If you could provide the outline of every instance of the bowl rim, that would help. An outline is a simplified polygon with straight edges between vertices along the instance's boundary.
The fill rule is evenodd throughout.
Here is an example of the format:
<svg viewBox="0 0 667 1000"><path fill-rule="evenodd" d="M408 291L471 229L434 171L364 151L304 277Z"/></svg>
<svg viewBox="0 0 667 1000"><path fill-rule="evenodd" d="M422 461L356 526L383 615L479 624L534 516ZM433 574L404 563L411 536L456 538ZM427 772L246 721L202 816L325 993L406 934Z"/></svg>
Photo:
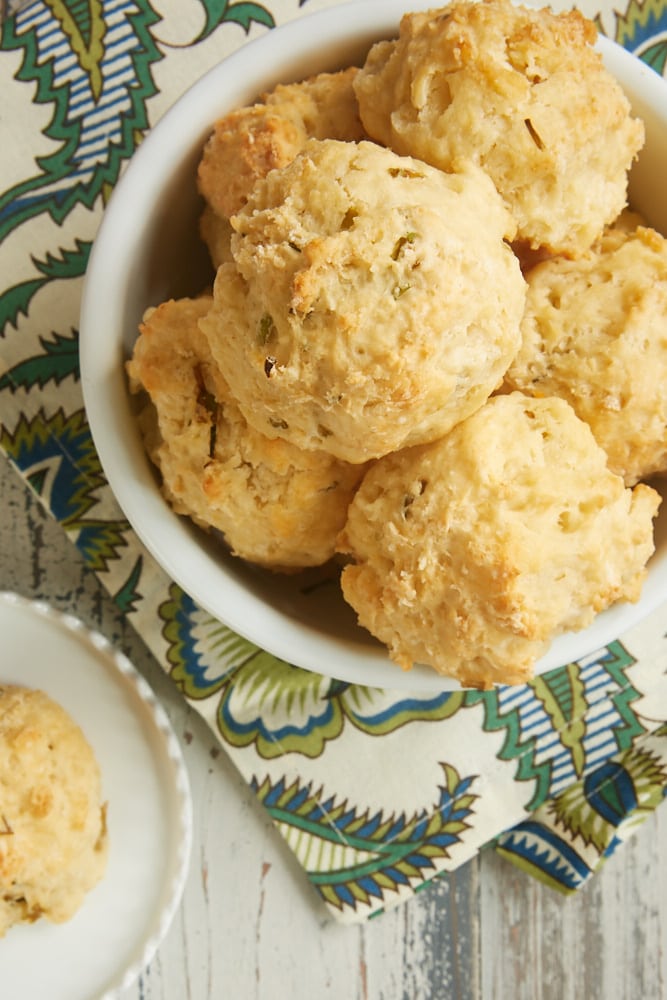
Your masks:
<svg viewBox="0 0 667 1000"><path fill-rule="evenodd" d="M280 611L227 575L214 545L192 544L192 527L170 509L155 485L155 477L130 411L122 351L116 339L100 335L100 314L104 330L116 331L124 324L122 290L129 280L142 235L139 227L127 227L141 203L149 221L161 213L160 196L172 171L174 158L204 141L216 117L251 100L277 82L299 79L319 68L343 64L350 45L363 48L379 38L395 35L403 12L432 8L430 0L354 0L306 14L246 43L208 70L169 107L136 150L112 193L93 244L84 281L79 322L81 385L90 429L106 479L135 534L164 571L209 614L240 635L287 662L344 681L370 686L432 691L459 689L459 683L420 665L406 673L391 662L383 646L357 644L339 636L335 642L307 623L291 621ZM654 556L657 572L646 581L640 605L619 604L598 615L590 629L558 637L534 668L537 674L581 658L607 645L662 603L667 592L667 551ZM619 45L600 34L597 45L609 69L625 89L639 90L667 127L667 81ZM296 72L295 52L308 54L299 64L314 69ZM117 261L111 284L106 261ZM251 85L247 77L247 66L253 66ZM117 449L117 440L126 441L125 449ZM118 254L129 243L129 252Z"/></svg>

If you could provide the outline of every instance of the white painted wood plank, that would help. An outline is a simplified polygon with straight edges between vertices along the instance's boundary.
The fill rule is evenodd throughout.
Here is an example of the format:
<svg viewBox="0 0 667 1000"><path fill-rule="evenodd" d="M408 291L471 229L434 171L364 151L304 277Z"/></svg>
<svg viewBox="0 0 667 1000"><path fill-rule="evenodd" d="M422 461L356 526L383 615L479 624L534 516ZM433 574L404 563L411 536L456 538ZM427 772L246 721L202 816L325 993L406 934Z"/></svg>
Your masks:
<svg viewBox="0 0 667 1000"><path fill-rule="evenodd" d="M481 859L481 944L483 959L482 992L483 1000L506 997L515 1000L655 1000L663 1000L667 995L667 909L665 849L667 845L667 814L664 807L646 821L632 840L608 860L602 871L576 895L566 898L530 879L489 851Z"/></svg>

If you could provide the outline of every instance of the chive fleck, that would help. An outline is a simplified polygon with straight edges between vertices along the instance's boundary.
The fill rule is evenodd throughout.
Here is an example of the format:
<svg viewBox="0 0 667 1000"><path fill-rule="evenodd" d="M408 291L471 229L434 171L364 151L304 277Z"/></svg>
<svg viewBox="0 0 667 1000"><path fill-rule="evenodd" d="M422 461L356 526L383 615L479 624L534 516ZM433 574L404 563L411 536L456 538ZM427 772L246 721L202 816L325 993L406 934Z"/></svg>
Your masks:
<svg viewBox="0 0 667 1000"><path fill-rule="evenodd" d="M544 150L544 142L529 118L523 120L531 138L539 150Z"/></svg>
<svg viewBox="0 0 667 1000"><path fill-rule="evenodd" d="M392 260L396 261L398 258L405 245L414 243L417 236L416 232L410 231L399 238L395 244L391 256Z"/></svg>
<svg viewBox="0 0 667 1000"><path fill-rule="evenodd" d="M258 332L258 337L260 344L265 345L276 333L276 328L272 316L268 313L264 313L259 321Z"/></svg>
<svg viewBox="0 0 667 1000"><path fill-rule="evenodd" d="M388 172L391 177L416 178L422 178L424 175L420 172L404 167L390 167Z"/></svg>
<svg viewBox="0 0 667 1000"><path fill-rule="evenodd" d="M219 409L219 404L216 398L207 388L205 383L204 374L201 365L197 365L194 370L194 373L198 389L197 404L206 411L210 418L209 447L209 457L213 459L217 438L217 424Z"/></svg>

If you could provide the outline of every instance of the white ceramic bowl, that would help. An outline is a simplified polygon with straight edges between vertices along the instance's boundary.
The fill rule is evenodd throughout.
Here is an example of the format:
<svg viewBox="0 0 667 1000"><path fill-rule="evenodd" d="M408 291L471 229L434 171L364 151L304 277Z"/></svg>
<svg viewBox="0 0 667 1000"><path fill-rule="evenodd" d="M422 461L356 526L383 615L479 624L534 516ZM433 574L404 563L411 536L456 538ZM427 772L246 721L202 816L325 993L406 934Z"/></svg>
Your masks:
<svg viewBox="0 0 667 1000"><path fill-rule="evenodd" d="M359 62L375 39L396 36L401 14L407 9L433 6L426 0L362 0L302 17L246 45L206 74L168 111L139 148L110 200L91 256L85 284L80 325L82 382L87 414L105 474L130 524L160 565L207 611L241 634L289 662L350 682L417 690L439 690L456 685L422 666L406 674L388 660L385 650L358 627L334 585L304 588L302 579L262 573L229 556L215 541L172 512L160 494L155 473L145 454L126 384L124 366L137 335L137 324L145 308L170 298L199 292L210 273L207 256L196 235L200 208L195 183L196 162L214 120L225 112L248 103L273 85ZM599 43L604 59L646 124L647 142L631 177L631 202L655 227L667 234L667 192L664 182L664 165L667 160L667 83L643 63L603 37ZM641 602L635 605L619 605L601 614L588 630L558 638L536 668L540 671L583 657L616 638L667 598L667 503L657 525L657 547Z"/></svg>

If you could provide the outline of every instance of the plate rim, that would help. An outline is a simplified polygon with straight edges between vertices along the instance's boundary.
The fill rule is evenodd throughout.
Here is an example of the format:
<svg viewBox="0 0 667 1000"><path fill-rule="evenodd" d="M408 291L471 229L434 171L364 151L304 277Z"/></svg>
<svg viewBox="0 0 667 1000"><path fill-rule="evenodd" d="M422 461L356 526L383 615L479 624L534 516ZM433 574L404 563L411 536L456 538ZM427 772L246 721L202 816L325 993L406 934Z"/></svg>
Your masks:
<svg viewBox="0 0 667 1000"><path fill-rule="evenodd" d="M96 1000L116 1000L147 968L170 927L181 903L190 867L193 837L193 804L190 780L182 749L165 709L146 678L140 673L125 653L120 650L100 631L85 624L76 614L58 610L45 599L31 598L12 590L0 589L0 607L19 608L71 636L84 647L87 643L93 648L87 651L90 658L102 657L110 668L109 674L120 684L128 687L145 710L169 773L180 825L174 833L173 871L165 889L164 900L156 916L149 921L140 952L111 979L97 984ZM75 722L80 725L81 720L73 716ZM57 694L48 696L57 701ZM146 724L143 720L141 728L145 729Z"/></svg>

